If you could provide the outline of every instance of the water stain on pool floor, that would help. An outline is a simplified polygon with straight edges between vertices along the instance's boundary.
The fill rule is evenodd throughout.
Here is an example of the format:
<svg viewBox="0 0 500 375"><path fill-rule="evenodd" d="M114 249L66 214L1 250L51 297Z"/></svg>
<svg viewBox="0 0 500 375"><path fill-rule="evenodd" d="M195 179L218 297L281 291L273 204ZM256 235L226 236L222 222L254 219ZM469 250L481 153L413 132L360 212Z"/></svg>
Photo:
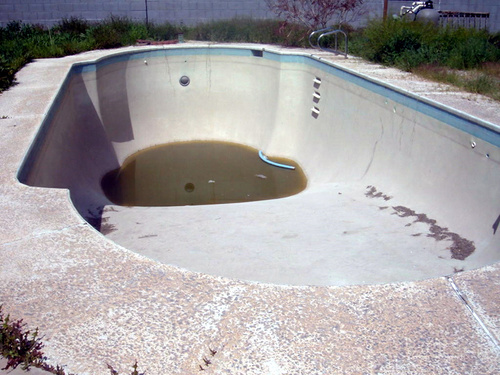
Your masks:
<svg viewBox="0 0 500 375"><path fill-rule="evenodd" d="M287 159L273 157L272 160L282 164L295 166L294 170L285 169L267 164L261 160L256 149L239 144L215 141L195 141L165 144L139 151L126 159L121 168L109 172L103 177L101 184L106 195L114 204L125 206L173 206L230 203L254 201L280 198L296 194L305 189L307 182L304 172L296 162Z"/></svg>
<svg viewBox="0 0 500 375"><path fill-rule="evenodd" d="M429 227L427 237L433 238L437 241L451 241L452 243L449 249L451 253L451 258L455 259L464 260L475 251L475 247L474 242L466 239L457 234L450 231L446 228L439 226L436 220L430 218L425 214L416 212L404 206L394 206L391 208L395 211L391 214L395 214L402 218L410 217L414 219L413 223L407 223L405 226L409 227L414 223L426 223ZM387 201L393 198L379 191L373 186L370 185L365 188L369 190L364 194L369 198L382 198ZM415 233L411 236L416 237L422 235L422 233ZM378 208L382 210L388 208L388 206L383 206Z"/></svg>

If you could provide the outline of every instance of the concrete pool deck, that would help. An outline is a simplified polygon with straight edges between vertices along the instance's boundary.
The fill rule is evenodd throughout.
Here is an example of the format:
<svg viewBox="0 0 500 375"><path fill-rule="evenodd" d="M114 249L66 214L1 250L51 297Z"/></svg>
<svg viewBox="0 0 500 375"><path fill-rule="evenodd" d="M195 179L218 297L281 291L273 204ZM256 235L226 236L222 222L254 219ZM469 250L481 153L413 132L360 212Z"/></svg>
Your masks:
<svg viewBox="0 0 500 375"><path fill-rule="evenodd" d="M155 262L115 244L97 232L81 218L73 207L66 190L35 188L20 184L16 178L17 170L49 106L72 63L105 56L110 51L95 51L76 56L36 61L17 74L19 84L2 94L0 100L0 136L2 169L0 173L0 237L1 277L0 297L5 311L39 329L44 336L45 352L51 363L65 365L68 372L80 374L108 374L107 362L121 373L129 372L134 361L138 361L139 369L150 374L194 374L200 372L218 374L500 374L500 264L443 277L416 282L335 287L285 286L247 282L202 274ZM445 86L414 79L408 74L351 59L320 54L343 66L380 79L493 123L500 124L500 105L487 99L453 90ZM139 46L121 50L137 50Z"/></svg>

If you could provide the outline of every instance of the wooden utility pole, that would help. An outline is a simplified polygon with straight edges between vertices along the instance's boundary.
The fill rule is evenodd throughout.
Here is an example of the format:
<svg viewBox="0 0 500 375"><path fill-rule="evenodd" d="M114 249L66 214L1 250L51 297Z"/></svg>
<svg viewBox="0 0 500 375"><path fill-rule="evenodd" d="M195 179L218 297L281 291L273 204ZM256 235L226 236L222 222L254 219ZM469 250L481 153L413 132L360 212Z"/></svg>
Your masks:
<svg viewBox="0 0 500 375"><path fill-rule="evenodd" d="M383 17L384 22L387 18L388 6L388 0L384 0Z"/></svg>

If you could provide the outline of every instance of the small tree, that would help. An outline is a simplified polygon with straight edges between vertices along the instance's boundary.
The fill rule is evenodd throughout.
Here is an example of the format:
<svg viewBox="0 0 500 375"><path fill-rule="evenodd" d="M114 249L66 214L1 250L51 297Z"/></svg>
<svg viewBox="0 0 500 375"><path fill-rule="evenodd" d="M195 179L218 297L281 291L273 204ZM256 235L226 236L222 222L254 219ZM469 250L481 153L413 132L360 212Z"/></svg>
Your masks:
<svg viewBox="0 0 500 375"><path fill-rule="evenodd" d="M302 24L310 30L315 30L326 27L329 22L339 25L351 21L361 13L361 6L365 0L265 0L268 6L278 17L283 18L286 22Z"/></svg>

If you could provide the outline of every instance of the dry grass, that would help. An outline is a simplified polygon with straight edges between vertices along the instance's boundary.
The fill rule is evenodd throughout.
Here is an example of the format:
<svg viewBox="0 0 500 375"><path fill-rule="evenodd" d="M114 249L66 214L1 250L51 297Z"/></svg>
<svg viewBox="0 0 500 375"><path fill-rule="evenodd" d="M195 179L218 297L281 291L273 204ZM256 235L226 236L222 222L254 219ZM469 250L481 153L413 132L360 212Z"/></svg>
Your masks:
<svg viewBox="0 0 500 375"><path fill-rule="evenodd" d="M489 62L483 64L480 68L469 70L458 70L436 65L423 65L412 70L412 72L424 78L439 82L450 84L460 88L468 92L480 94L487 96L495 100L500 101L500 62Z"/></svg>

